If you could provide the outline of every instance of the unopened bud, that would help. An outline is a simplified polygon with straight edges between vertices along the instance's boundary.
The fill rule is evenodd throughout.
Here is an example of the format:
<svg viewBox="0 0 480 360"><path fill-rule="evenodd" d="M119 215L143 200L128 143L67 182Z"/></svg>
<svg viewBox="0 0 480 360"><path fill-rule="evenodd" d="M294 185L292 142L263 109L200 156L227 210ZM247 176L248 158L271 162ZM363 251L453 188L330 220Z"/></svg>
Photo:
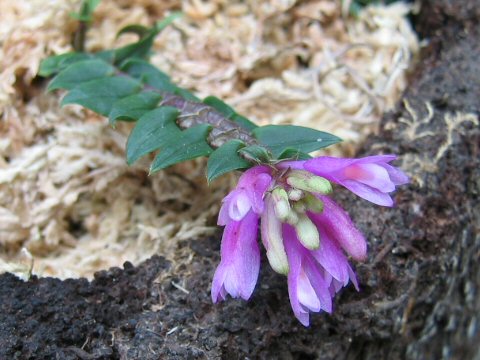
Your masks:
<svg viewBox="0 0 480 360"><path fill-rule="evenodd" d="M303 214L298 214L298 222L294 226L298 237L301 243L307 248L311 250L315 250L319 248L320 244L320 240L319 233L314 223L309 219L307 215Z"/></svg>
<svg viewBox="0 0 480 360"><path fill-rule="evenodd" d="M295 226L295 224L297 224L299 218L297 212L293 209L292 208L289 212L287 217L285 221L289 224L293 226Z"/></svg>
<svg viewBox="0 0 480 360"><path fill-rule="evenodd" d="M289 266L287 256L283 245L282 224L275 212L275 203L272 195L267 195L265 201L266 206L261 218L261 238L267 253L268 260L273 270L281 274L287 275L289 271Z"/></svg>
<svg viewBox="0 0 480 360"><path fill-rule="evenodd" d="M281 221L285 221L287 218L290 211L290 205L288 195L286 191L282 188L278 187L272 191L272 197L274 204L274 210L276 215Z"/></svg>
<svg viewBox="0 0 480 360"><path fill-rule="evenodd" d="M322 201L313 195L309 193L305 193L304 203L305 203L308 210L316 213L320 213L323 212L324 205Z"/></svg>
<svg viewBox="0 0 480 360"><path fill-rule="evenodd" d="M288 195L289 199L293 201L297 201L301 199L304 196L303 191L302 191L298 189L294 188L294 189L289 190Z"/></svg>
<svg viewBox="0 0 480 360"><path fill-rule="evenodd" d="M317 176L309 172L300 170L293 170L287 178L286 181L289 185L297 189L303 190L305 191L323 194L327 194L332 192L332 187L329 181L323 177Z"/></svg>
<svg viewBox="0 0 480 360"><path fill-rule="evenodd" d="M297 213L305 213L307 209L306 203L302 200L298 201L293 203L293 207Z"/></svg>

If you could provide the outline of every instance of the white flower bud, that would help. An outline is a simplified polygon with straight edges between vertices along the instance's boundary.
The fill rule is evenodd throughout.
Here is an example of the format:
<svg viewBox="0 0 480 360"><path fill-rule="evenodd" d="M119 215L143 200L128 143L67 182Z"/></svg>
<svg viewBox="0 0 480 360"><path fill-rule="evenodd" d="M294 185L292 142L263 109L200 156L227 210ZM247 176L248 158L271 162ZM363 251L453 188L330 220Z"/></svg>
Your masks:
<svg viewBox="0 0 480 360"><path fill-rule="evenodd" d="M283 188L277 187L272 192L272 197L274 204L274 208L276 216L283 222L286 220L291 209L290 210L290 205L287 193Z"/></svg>
<svg viewBox="0 0 480 360"><path fill-rule="evenodd" d="M303 191L302 191L298 189L294 188L289 190L288 195L289 199L293 201L297 201L301 199L304 195Z"/></svg>
<svg viewBox="0 0 480 360"><path fill-rule="evenodd" d="M311 250L317 250L320 246L320 238L319 233L314 223L309 219L307 215L303 214L298 214L298 222L294 226L298 237L301 243L307 248Z"/></svg>
<svg viewBox="0 0 480 360"><path fill-rule="evenodd" d="M261 236L266 252L268 260L273 270L281 274L287 275L289 271L289 266L287 256L283 245L282 224L275 212L275 202L272 194L267 194L265 198L265 209L261 217Z"/></svg>
<svg viewBox="0 0 480 360"><path fill-rule="evenodd" d="M322 201L313 195L309 193L306 193L303 202L306 204L307 210L317 213L322 213L323 211L324 205Z"/></svg>
<svg viewBox="0 0 480 360"><path fill-rule="evenodd" d="M322 194L327 194L332 192L332 187L329 181L323 177L317 176L313 174L306 171L298 170L292 170L286 180L287 184L291 186L296 189Z"/></svg>

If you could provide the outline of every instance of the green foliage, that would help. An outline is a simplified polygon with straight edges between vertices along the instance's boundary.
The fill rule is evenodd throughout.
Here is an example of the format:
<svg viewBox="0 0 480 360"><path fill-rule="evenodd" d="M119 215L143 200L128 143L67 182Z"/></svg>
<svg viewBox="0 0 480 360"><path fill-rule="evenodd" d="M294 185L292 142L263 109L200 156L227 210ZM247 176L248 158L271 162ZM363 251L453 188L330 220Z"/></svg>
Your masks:
<svg viewBox="0 0 480 360"><path fill-rule="evenodd" d="M272 155L269 151L268 149L261 145L250 145L239 150L239 152L243 157L252 162L260 164L263 163L270 163L272 160Z"/></svg>
<svg viewBox="0 0 480 360"><path fill-rule="evenodd" d="M50 91L57 89L65 89L69 90L85 82L91 81L100 78L106 77L114 74L115 68L104 61L97 59L88 59L86 60L79 61L72 64L60 72L52 80L49 84L47 90Z"/></svg>
<svg viewBox="0 0 480 360"><path fill-rule="evenodd" d="M161 21L157 22L153 27L139 32L140 27L136 26L137 32L142 34L138 41L115 50L114 53L114 64L118 65L127 60L132 58L147 59L155 37L167 26L171 24L176 19L183 15L177 12L172 14ZM124 28L119 32L118 36L126 32L130 32L134 29L131 25L130 27Z"/></svg>
<svg viewBox="0 0 480 360"><path fill-rule="evenodd" d="M305 160L313 158L307 153L303 152L302 152L292 148L286 148L278 157L278 159L283 160Z"/></svg>
<svg viewBox="0 0 480 360"><path fill-rule="evenodd" d="M235 122L243 128L248 131L250 131L258 127L258 126L243 116L236 113L234 109L218 98L214 96L207 96L203 101L203 103L210 106L219 112L227 118Z"/></svg>
<svg viewBox="0 0 480 360"><path fill-rule="evenodd" d="M118 100L138 92L141 90L141 84L137 81L127 77L118 77L106 77L85 82L73 88L63 99L61 103L62 106L68 104L79 104L104 116L108 116L114 103Z"/></svg>
<svg viewBox="0 0 480 360"><path fill-rule="evenodd" d="M291 151L297 151L300 153L308 153L331 145L340 142L341 139L331 134L323 132L313 129L299 126L287 125L269 125L265 126L259 127L252 131L253 135L258 139L260 143L266 146L272 153L275 158L277 158L284 153L287 149Z"/></svg>
<svg viewBox="0 0 480 360"><path fill-rule="evenodd" d="M69 15L77 20L84 22L88 22L92 21L93 13L95 9L99 4L102 0L84 0L82 4L80 12L78 13L74 12Z"/></svg>
<svg viewBox="0 0 480 360"><path fill-rule="evenodd" d="M109 115L109 121L113 126L117 120L130 121L135 121L143 116L143 115L156 107L162 98L161 95L153 91L146 91L131 95L116 101L113 105Z"/></svg>
<svg viewBox="0 0 480 360"><path fill-rule="evenodd" d="M144 84L153 88L181 96L188 100L194 101L198 101L198 98L188 91L180 88L171 82L170 77L149 63L143 60L134 58L125 61L121 66L121 70L139 80Z"/></svg>
<svg viewBox="0 0 480 360"><path fill-rule="evenodd" d="M176 124L175 121L179 113L178 110L172 107L161 107L153 110L143 115L137 122L128 139L126 149L127 163L132 164L141 157L168 144L171 139L178 139L181 133L181 131Z"/></svg>
<svg viewBox="0 0 480 360"><path fill-rule="evenodd" d="M246 145L241 140L230 140L214 151L209 157L207 167L207 179L209 183L218 177L224 174L234 170L249 168L252 164L239 155L238 151Z"/></svg>
<svg viewBox="0 0 480 360"><path fill-rule="evenodd" d="M181 132L179 136L175 136L169 137L168 141L161 149L155 158L150 168L150 173L156 172L159 170L184 161L193 159L198 157L210 155L213 150L206 141L206 139L211 129L211 126L207 124L201 124L185 130Z"/></svg>
<svg viewBox="0 0 480 360"><path fill-rule="evenodd" d="M45 59L40 63L40 67L38 73L39 76L47 77L58 73L73 64L80 61L90 59L93 57L89 54L83 53L72 52L54 56L52 56Z"/></svg>
<svg viewBox="0 0 480 360"><path fill-rule="evenodd" d="M308 153L338 142L340 139L330 134L307 128L288 125L259 127L243 116L236 113L234 109L218 98L211 96L204 99L203 103L213 108L252 136L252 140L256 139L259 143L247 146L242 140L232 138L217 149L213 150L207 141L212 125L195 122L186 130L181 130L176 121L183 114L176 108L162 105L162 98L174 94L192 102L200 103L199 99L188 91L173 84L169 76L150 64L147 60L154 38L162 29L173 21L180 14L175 14L150 28L138 25L131 25L122 29L118 35L131 32L140 36L138 41L118 49L108 50L93 54L80 52L63 54L45 59L40 66L39 75L44 76L56 75L48 86L48 90L64 89L68 91L61 104L79 104L109 118L110 123L114 126L117 121L137 121L128 139L126 150L127 163L131 164L151 152L158 151L150 168L151 173L177 163L203 156L209 156L207 176L209 182L230 171L248 168L255 164L266 164L286 159L310 159ZM177 99L172 102L181 108L184 100ZM98 1L87 1L88 6L96 6ZM195 103L187 106L195 108ZM202 106L198 106L200 116Z"/></svg>

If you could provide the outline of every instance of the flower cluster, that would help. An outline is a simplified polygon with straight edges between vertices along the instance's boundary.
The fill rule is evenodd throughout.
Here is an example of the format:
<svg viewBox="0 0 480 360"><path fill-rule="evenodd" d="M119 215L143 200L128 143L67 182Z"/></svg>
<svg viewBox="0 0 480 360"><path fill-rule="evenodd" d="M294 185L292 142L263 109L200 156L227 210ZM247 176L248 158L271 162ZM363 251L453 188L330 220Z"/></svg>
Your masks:
<svg viewBox="0 0 480 360"><path fill-rule="evenodd" d="M273 270L288 277L288 288L291 305L295 315L303 325L309 326L309 312L332 311L332 299L337 292L351 281L358 290L357 280L344 252L356 260L365 260L367 248L365 238L355 226L346 212L331 199L332 182L342 185L358 195L376 204L387 206L394 205L389 193L395 190L395 186L409 182L407 175L387 163L395 159L395 155L382 155L355 159L345 159L329 157L322 157L301 161L285 161L272 166L256 166L246 171L241 177L236 188L223 201L218 220L218 225L225 225L221 248L221 261L214 275L211 292L214 303L225 299L227 294L249 300L256 284L260 266L260 251L257 239L259 223L262 242L269 262Z"/></svg>

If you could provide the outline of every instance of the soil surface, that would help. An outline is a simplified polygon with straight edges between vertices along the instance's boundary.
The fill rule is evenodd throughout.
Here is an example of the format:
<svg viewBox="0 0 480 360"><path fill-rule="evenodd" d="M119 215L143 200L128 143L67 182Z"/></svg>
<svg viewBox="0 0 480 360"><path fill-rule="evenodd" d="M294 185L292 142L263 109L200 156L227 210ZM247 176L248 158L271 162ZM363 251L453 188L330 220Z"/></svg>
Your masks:
<svg viewBox="0 0 480 360"><path fill-rule="evenodd" d="M479 359L480 323L480 129L478 124L480 85L480 1L424 0L422 10L415 20L418 31L431 41L412 76L410 87L398 109L384 118L378 135L368 139L358 155L385 153L402 153L401 167L412 177L412 184L400 188L396 195L397 206L392 209L373 206L341 190L337 198L348 210L369 241L369 260L355 266L361 286L360 293L349 287L337 296L334 314L313 314L311 328L303 328L294 317L289 304L285 279L264 266L252 301L229 300L219 305L212 305L209 292L212 275L219 260L219 234L213 238L191 240L178 245L190 247L195 255L184 273L189 275L181 279L172 278L171 265L161 257L154 257L136 267L126 262L123 269L115 268L97 273L92 283L84 279L66 280L33 277L26 283L9 274L0 275L0 359L443 359Z"/></svg>

